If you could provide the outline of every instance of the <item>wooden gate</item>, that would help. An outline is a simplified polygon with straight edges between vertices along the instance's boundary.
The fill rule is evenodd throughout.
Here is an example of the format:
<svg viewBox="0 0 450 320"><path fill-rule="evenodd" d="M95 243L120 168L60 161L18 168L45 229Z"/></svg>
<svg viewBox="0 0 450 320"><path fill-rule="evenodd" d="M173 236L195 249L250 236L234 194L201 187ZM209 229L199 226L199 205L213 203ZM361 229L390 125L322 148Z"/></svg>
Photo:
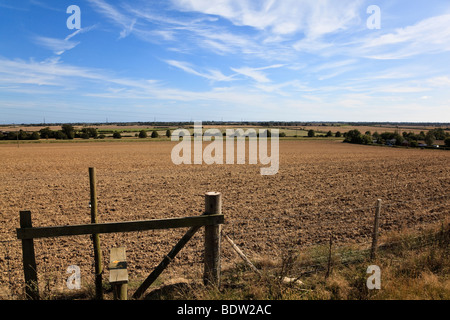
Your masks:
<svg viewBox="0 0 450 320"><path fill-rule="evenodd" d="M205 210L203 215L178 218L132 221L108 223L96 223L96 215L95 172L94 168L90 168L91 194L91 214L93 223L77 225L41 227L33 227L31 211L20 211L20 226L17 230L17 236L22 242L23 265L27 299L38 300L39 294L37 270L34 247L34 239L41 238L82 235L93 235L96 282L96 296L98 300L103 298L101 278L102 272L102 259L98 235L104 233L114 233L190 227L186 233L145 280L133 295L133 298L139 298L169 264L184 246L201 227L205 225L204 278L204 284L218 286L220 282L220 238L221 226L224 222L224 216L221 211L221 194L216 192L209 192L205 194Z"/></svg>

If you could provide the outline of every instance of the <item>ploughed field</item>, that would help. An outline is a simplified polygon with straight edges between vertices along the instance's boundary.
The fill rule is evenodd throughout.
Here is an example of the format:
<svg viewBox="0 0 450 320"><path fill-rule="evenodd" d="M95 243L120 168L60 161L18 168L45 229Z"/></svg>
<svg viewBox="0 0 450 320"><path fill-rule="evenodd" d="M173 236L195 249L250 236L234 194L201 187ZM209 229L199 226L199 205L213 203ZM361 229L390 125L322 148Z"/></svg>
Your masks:
<svg viewBox="0 0 450 320"><path fill-rule="evenodd" d="M370 243L376 200L382 198L381 233L408 227L418 228L440 221L449 214L450 166L450 153L446 151L377 147L347 144L336 141L291 141L280 141L279 170L275 176L261 176L259 168L269 166L260 164L208 165L174 165L171 160L171 151L177 142L160 141L77 143L50 143L11 145L0 145L0 298L16 295L22 291L23 280L21 244L16 238L16 229L19 225L19 210L31 210L33 226L48 226L90 223L88 167L96 167L99 222L112 222L200 215L203 211L205 193L211 191L222 192L222 209L226 222L222 230L252 259L276 259L289 249L306 247L320 243L327 243L331 233L336 243ZM65 288L66 270L69 265L79 265L83 285L93 285L93 257L92 242L89 236L35 239L36 258L41 291ZM115 246L126 246L130 281L141 280L146 277L183 235L186 229L174 229L100 235L105 267L109 262L109 249ZM201 270L203 239L202 229L180 253L165 274L188 277ZM223 242L223 266L239 260L227 243ZM108 270L106 266L104 280L108 279Z"/></svg>

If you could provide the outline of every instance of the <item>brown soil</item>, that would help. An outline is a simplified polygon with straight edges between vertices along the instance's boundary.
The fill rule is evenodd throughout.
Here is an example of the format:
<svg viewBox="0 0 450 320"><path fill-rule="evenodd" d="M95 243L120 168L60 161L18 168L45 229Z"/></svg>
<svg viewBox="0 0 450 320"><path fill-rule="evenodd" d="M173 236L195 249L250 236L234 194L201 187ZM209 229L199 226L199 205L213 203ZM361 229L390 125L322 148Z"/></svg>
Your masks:
<svg viewBox="0 0 450 320"><path fill-rule="evenodd" d="M21 248L15 232L19 224L19 210L32 211L33 226L46 226L90 223L88 167L96 167L99 222L123 221L200 215L203 211L205 192L221 191L226 222L223 229L251 259L263 258L276 259L287 250L327 242L331 233L337 242L363 243L370 240L375 202L378 198L383 200L381 232L408 227L419 228L448 216L448 191L450 187L450 153L446 151L376 147L345 144L339 141L311 141L280 141L280 168L278 174L271 176L260 176L261 165L174 165L171 161L171 150L176 142L145 142L71 143L8 145L0 145L1 164L0 171L0 299L20 295L23 284ZM92 243L88 235L35 240L36 259L42 291L63 290L68 276L66 270L69 265L80 265L84 285L92 284L93 262ZM130 279L137 281L147 276L184 233L184 229L100 235L105 267L109 262L109 248L126 245ZM201 271L202 247L202 232L198 233L182 251L168 271L189 278ZM224 265L237 260L236 255L224 243Z"/></svg>

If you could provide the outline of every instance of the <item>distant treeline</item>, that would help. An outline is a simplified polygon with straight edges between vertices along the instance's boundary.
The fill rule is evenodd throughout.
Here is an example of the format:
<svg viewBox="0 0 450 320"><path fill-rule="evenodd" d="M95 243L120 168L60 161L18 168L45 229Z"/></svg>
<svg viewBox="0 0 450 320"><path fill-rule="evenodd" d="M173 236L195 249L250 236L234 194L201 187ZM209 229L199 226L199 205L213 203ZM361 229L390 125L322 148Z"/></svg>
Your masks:
<svg viewBox="0 0 450 320"><path fill-rule="evenodd" d="M124 132L120 130L98 130L97 128L87 127L77 130L72 124L63 124L60 130L52 130L48 127L43 128L39 131L29 132L21 130L18 131L0 132L0 140L34 140L45 139L68 140L76 138L87 139L93 138L94 139L102 139L106 138L105 133L112 133L112 137L116 139L122 138L122 136L129 137L135 136L141 138L147 138L147 131L151 131L151 138L159 138L158 132L154 129L142 130L138 133L131 131L125 130L125 132L132 133L133 135L123 135ZM168 128L165 136L170 137L171 133Z"/></svg>
<svg viewBox="0 0 450 320"><path fill-rule="evenodd" d="M80 130L75 130L74 126L67 124L61 125L61 130L51 130L48 126L38 131L32 132L27 132L22 130L16 131L11 131L4 133L0 131L0 140L28 140L51 139L64 140L68 139L81 138L85 139L94 138L105 138L105 135L99 135L96 128L83 128Z"/></svg>
<svg viewBox="0 0 450 320"><path fill-rule="evenodd" d="M397 132L386 132L382 133L374 132L373 135L370 131L366 131L363 135L358 129L351 130L343 134L345 138L343 142L359 144L377 144L386 145L407 146L414 147L433 146L436 140L443 140L446 147L450 147L450 133L441 128L436 128L426 132L422 131L418 134L411 132L404 132L401 134ZM425 143L418 143L422 141Z"/></svg>
<svg viewBox="0 0 450 320"><path fill-rule="evenodd" d="M43 128L39 131L29 132L22 130L16 131L0 132L0 140L28 140L51 139L64 140L77 138L88 139L92 138L97 139L105 139L105 133L112 133L113 138L120 139L124 133L133 133L138 130L141 131L133 135L140 138L147 138L147 132L151 131L151 137L155 138L159 137L157 130L166 130L166 136L171 137L171 129L163 127L174 127L192 126L191 122L187 123L181 122L178 123L170 122L165 123L157 122L159 128L135 129L99 129L92 127L86 127L86 123L82 129L75 129L75 124L62 124L60 130L52 130L48 127ZM381 133L367 131L363 134L357 129L342 133L339 131L333 133L329 131L325 134L319 135L312 129L308 130L307 137L344 137L344 142L360 144L379 144L417 146L421 146L419 141L424 141L426 145L431 146L437 140L444 140L445 145L450 147L450 133L439 127L426 132L422 131L418 134L404 131L402 134L398 133L398 129L394 132L385 132ZM240 122L235 125L243 124L273 127L280 127L285 122ZM234 123L228 122L202 122L203 125L226 125L230 126ZM128 125L152 126L154 123L141 122L136 123L125 123ZM304 123L294 122L290 122L291 125L295 125L308 126ZM362 126L374 126L374 123L357 123ZM285 133L281 132L279 137L286 137ZM267 130L267 136L270 136L270 130Z"/></svg>

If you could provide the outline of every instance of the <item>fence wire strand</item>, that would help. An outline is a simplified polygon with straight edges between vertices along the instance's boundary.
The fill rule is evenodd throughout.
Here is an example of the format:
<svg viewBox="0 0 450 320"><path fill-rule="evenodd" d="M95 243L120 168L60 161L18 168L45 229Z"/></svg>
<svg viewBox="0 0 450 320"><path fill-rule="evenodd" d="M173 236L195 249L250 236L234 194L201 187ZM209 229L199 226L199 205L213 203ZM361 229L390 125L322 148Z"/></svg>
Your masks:
<svg viewBox="0 0 450 320"><path fill-rule="evenodd" d="M425 216L427 212L438 209L445 208L446 200L450 199L450 194L443 194L445 195L427 197L415 198L404 200L388 200L388 202L382 202L381 206L381 210L385 209L389 209L410 204L421 203L416 208L410 209L409 216L418 219ZM289 219L298 219L299 215L291 215L274 216L265 218L259 218L251 220L247 219L237 219L230 221L226 221L225 227L231 229L227 232L231 235L236 235L240 232L247 232L245 226L251 224L264 224L275 221L279 223L284 222L289 222ZM339 210L329 210L313 213L312 217L323 217L332 214L340 214L358 212L362 212L370 210L370 215L365 216L368 220L370 224L361 226L368 230L368 236L372 234L374 214L377 205ZM332 225L336 225L336 221L330 221L326 222L322 221L318 222L311 221L303 228L308 228L308 226L318 226L322 227ZM359 250L350 253L340 254L334 254L334 257L349 257L353 255L357 256L361 256L363 251L367 255L370 249ZM380 219L379 231L390 224L386 220L386 215L381 214ZM320 245L327 245L328 239L321 242L317 242L313 244L302 246L303 250ZM437 214L440 221L449 215L449 211L445 209ZM395 212L392 219L395 223L395 218L404 216L407 213L401 212ZM245 247L245 252L250 255L256 256L251 248ZM399 241L390 241L388 245L399 245L405 241L401 240ZM364 245L369 246L371 242L363 242L358 244L359 246ZM329 232L336 238L336 229ZM422 245L427 245L434 242L430 240L426 243L422 242ZM441 203L435 204L430 204L430 202L441 201ZM234 226L241 227L237 233ZM350 221L343 220L346 222L355 223L350 218ZM322 258L326 259L328 258L325 254ZM421 239L420 236L415 239ZM383 246L383 243L378 246Z"/></svg>

